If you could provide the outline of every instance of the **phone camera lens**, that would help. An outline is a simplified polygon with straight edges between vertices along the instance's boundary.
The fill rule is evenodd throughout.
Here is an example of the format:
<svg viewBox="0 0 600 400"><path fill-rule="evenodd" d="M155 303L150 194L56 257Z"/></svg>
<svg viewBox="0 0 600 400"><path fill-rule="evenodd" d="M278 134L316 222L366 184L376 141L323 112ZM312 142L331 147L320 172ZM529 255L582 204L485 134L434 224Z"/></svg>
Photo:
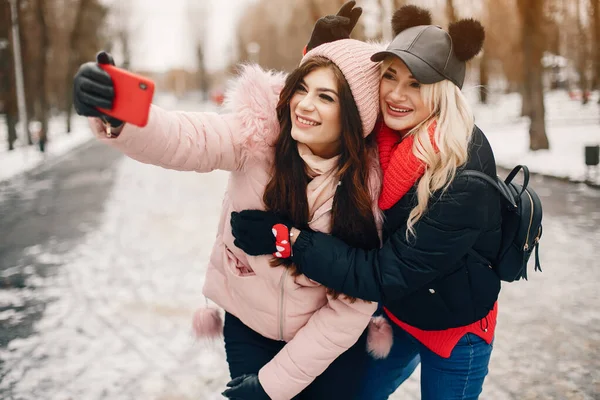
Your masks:
<svg viewBox="0 0 600 400"><path fill-rule="evenodd" d="M142 90L146 90L147 89L147 85L144 83L140 83L139 86Z"/></svg>

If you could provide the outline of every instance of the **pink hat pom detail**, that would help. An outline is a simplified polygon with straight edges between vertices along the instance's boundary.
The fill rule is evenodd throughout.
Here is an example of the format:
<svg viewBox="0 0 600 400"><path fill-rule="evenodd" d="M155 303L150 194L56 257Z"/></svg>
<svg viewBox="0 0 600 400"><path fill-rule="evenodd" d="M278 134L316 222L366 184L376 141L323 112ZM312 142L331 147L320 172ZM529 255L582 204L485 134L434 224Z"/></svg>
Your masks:
<svg viewBox="0 0 600 400"><path fill-rule="evenodd" d="M204 307L199 309L194 313L193 320L193 328L194 334L197 339L207 339L220 337L222 335L223 323L222 318L218 309L213 307Z"/></svg>
<svg viewBox="0 0 600 400"><path fill-rule="evenodd" d="M383 359L387 357L393 344L393 335L392 328L388 321L382 316L375 317L372 317L368 325L367 342L367 349L373 358L379 359Z"/></svg>

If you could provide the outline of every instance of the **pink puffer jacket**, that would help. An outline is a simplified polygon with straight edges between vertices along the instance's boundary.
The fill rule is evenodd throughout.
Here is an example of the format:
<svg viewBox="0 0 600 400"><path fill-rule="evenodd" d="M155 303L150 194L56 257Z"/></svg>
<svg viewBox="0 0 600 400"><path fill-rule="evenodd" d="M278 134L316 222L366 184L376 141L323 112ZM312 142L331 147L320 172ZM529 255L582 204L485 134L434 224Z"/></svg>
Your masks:
<svg viewBox="0 0 600 400"><path fill-rule="evenodd" d="M222 308L239 318L243 323L267 338L286 341L287 345L259 371L259 379L265 390L273 400L290 399L304 389L342 353L356 342L367 326L377 304L358 300L352 304L341 296L335 300L326 294L326 288L304 276L292 277L284 267L273 268L269 264L270 256L251 257L234 245L230 225L230 212L248 209L264 209L262 198L265 187L270 178L270 168L274 154L272 146L279 134L279 126L275 110L279 95L284 83L284 75L265 71L255 66L246 66L227 94L226 105L227 114L210 113L168 112L153 105L148 125L143 128L127 125L116 139L106 139L99 119L89 119L93 130L100 140L118 149L130 157L142 162L178 170L208 172L217 169L231 171L214 246L208 265L203 293ZM330 213L334 192L330 198L315 214L310 226L315 231L330 232ZM372 161L372 194L375 208L381 181L378 163L375 155ZM377 218L380 227L382 218Z"/></svg>

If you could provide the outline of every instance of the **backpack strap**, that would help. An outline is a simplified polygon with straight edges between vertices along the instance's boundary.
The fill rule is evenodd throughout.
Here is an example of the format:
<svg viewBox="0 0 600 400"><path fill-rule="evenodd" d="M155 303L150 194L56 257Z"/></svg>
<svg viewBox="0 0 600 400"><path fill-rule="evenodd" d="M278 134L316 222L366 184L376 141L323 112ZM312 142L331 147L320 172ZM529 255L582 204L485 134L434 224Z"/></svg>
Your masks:
<svg viewBox="0 0 600 400"><path fill-rule="evenodd" d="M480 171L474 170L462 170L459 175L463 176L467 176L476 177L482 179L487 182L499 192L509 203L513 208L517 208L516 202L509 189L508 188L506 183L499 179L495 179L495 180L488 175ZM510 173L514 175L506 182L510 182L514 176L518 172L517 167ZM527 172L527 181L528 179L528 170ZM517 170L517 172L514 171Z"/></svg>
<svg viewBox="0 0 600 400"><path fill-rule="evenodd" d="M517 165L509 174L505 180L504 183L508 185L514 178L521 169L523 172L523 182L521 190L518 195L518 197L520 197L528 186L529 179L529 175L530 176L528 167L524 165Z"/></svg>
<svg viewBox="0 0 600 400"><path fill-rule="evenodd" d="M539 242L538 240L535 244L535 271L539 271L542 272L542 271L539 259ZM542 233L542 227L540 224L540 229L538 237L541 237Z"/></svg>
<svg viewBox="0 0 600 400"><path fill-rule="evenodd" d="M484 173L480 171L474 170L464 170L459 173L460 176L464 176L473 177L481 179L485 181L493 187L507 200L512 207L516 209L517 205L513 196L508 188L506 183L499 178L495 179ZM491 266L491 262L474 249L470 247L468 254L474 257L482 263L486 264ZM510 173L514 175L506 182L510 182L514 177L518 171L516 168Z"/></svg>

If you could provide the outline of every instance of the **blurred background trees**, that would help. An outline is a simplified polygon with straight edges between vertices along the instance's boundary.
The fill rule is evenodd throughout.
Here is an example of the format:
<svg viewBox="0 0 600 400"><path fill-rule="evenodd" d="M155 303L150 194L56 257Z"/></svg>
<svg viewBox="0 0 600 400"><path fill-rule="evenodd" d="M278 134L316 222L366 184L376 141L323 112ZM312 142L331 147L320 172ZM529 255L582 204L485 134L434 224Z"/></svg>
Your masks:
<svg viewBox="0 0 600 400"><path fill-rule="evenodd" d="M484 52L470 63L467 85L476 86L479 101L487 104L492 93L519 93L522 98L522 116L530 118L530 149L535 150L549 148L545 128L544 92L548 90L565 90L585 106L589 101L591 92L600 88L600 0L357 0L365 11L353 35L355 39L387 41L391 39L390 19L392 11L404 4L416 4L431 8L435 23L445 26L457 18L472 17L480 19L486 28L487 34ZM134 0L10 0L17 3L24 72L27 116L41 124L36 142L43 148L50 118L57 116L64 119L64 129L70 132L72 114L72 78L80 64L93 59L98 49L117 50L121 57L119 65L128 68L137 27L145 21L134 20L131 5ZM155 79L160 89L182 95L189 91L201 92L204 101L210 91L222 85L238 62L257 62L266 68L289 71L297 65L315 22L319 17L336 12L345 0L247 0L236 24L220 28L234 30L235 43L226 56L232 63L221 71L208 71L205 64L207 43L211 36L207 29L213 3L209 0L183 0L191 36L180 39L192 42L196 70L177 68L166 71L139 71ZM18 110L16 96L9 0L0 1L0 114L4 114L7 147L12 148L17 136Z"/></svg>
<svg viewBox="0 0 600 400"><path fill-rule="evenodd" d="M107 36L104 30L104 22L109 10L97 0L15 0L18 11L18 24L21 47L27 114L30 120L38 121L40 125L38 132L40 136L37 140L42 150L48 133L48 121L51 116L61 114L65 116L65 130L71 131L72 97L72 78L80 64L94 58L96 50L105 45ZM0 0L0 113L5 114L6 128L9 148L13 148L16 137L16 128L18 117L13 50L13 40L11 32L11 13L9 1ZM25 127L28 132L28 124L24 123Z"/></svg>

